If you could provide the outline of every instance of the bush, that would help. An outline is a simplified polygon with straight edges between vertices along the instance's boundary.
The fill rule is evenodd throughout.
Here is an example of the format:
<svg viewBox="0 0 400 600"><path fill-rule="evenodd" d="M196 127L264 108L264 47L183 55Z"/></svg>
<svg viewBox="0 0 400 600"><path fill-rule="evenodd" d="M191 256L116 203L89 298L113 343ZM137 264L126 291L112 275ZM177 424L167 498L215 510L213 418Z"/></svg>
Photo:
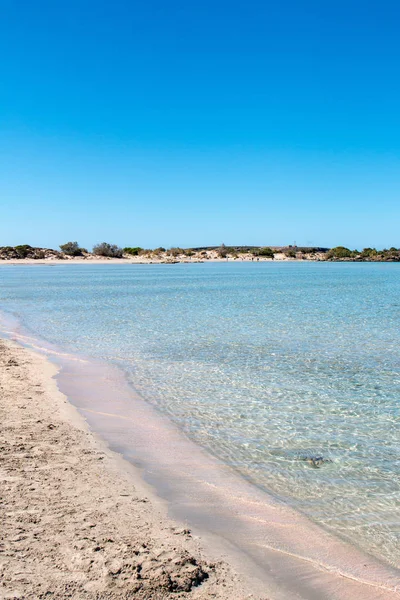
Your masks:
<svg viewBox="0 0 400 600"><path fill-rule="evenodd" d="M30 245L24 244L26 245L19 245L14 248L17 253L19 258L26 258L32 248Z"/></svg>
<svg viewBox="0 0 400 600"><path fill-rule="evenodd" d="M259 255L262 256L274 259L274 253L270 247L265 247L260 249Z"/></svg>
<svg viewBox="0 0 400 600"><path fill-rule="evenodd" d="M79 246L78 242L74 241L76 242L68 242L65 244L59 246L62 252L70 256L81 256L82 254L83 249L79 247Z"/></svg>
<svg viewBox="0 0 400 600"><path fill-rule="evenodd" d="M178 247L173 247L169 249L167 253L171 256L176 257L184 253L183 249L182 249Z"/></svg>
<svg viewBox="0 0 400 600"><path fill-rule="evenodd" d="M376 256L378 253L376 249L374 248L364 248L360 255L362 259L363 258L368 258Z"/></svg>
<svg viewBox="0 0 400 600"><path fill-rule="evenodd" d="M137 256L143 249L140 247L125 247L123 250L124 253L127 254L134 256Z"/></svg>
<svg viewBox="0 0 400 600"><path fill-rule="evenodd" d="M263 248L254 249L256 250L253 252L255 256L259 256L269 258L274 258L274 253L271 248L267 247L263 247Z"/></svg>
<svg viewBox="0 0 400 600"><path fill-rule="evenodd" d="M158 256L166 251L165 248L161 247L159 247L155 249L154 248L153 253L154 255Z"/></svg>
<svg viewBox="0 0 400 600"><path fill-rule="evenodd" d="M224 243L222 243L220 247L217 249L217 253L219 257L224 258L226 258L229 253L230 253L231 249L227 247L226 247Z"/></svg>
<svg viewBox="0 0 400 600"><path fill-rule="evenodd" d="M111 244L104 242L99 244L98 244L93 247L93 254L100 256L110 257L115 258L122 258L123 254L123 249L115 245Z"/></svg>
<svg viewBox="0 0 400 600"><path fill-rule="evenodd" d="M352 252L347 248L342 246L338 246L338 247L333 248L326 254L326 258L328 259L333 258L341 259L346 258L351 258L352 256Z"/></svg>

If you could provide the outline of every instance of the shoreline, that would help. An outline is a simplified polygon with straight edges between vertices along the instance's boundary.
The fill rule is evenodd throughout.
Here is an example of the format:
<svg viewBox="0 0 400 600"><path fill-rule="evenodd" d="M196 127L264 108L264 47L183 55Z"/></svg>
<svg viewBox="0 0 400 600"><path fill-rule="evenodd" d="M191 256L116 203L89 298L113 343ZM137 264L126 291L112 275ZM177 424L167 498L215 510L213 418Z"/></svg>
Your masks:
<svg viewBox="0 0 400 600"><path fill-rule="evenodd" d="M186 264L228 263L250 263L265 262L269 263L278 262L326 262L315 260L293 258L295 259L279 258L272 259L266 258L261 258L257 260L253 260L245 258L236 259L225 259L211 258L204 260L197 259L191 260L187 259L183 260L178 259L164 260L149 259L137 258L99 258L95 259L75 258L69 259L20 259L0 260L0 266L4 266L9 265L13 266L20 265L66 265L70 264L81 265L83 264L88 265L109 265L113 264L126 265L130 264L137 265L163 265Z"/></svg>
<svg viewBox="0 0 400 600"><path fill-rule="evenodd" d="M59 250L51 248L36 247L26 244L14 246L0 246L0 261L16 264L21 261L32 262L40 261L40 265L50 262L92 262L96 263L126 261L135 264L174 264L181 263L188 264L208 262L249 262L282 261L289 262L294 261L327 262L400 262L400 250L393 247L389 249L364 248L361 252L341 246L331 248L316 246L299 246L295 245L281 246L227 246L223 243L219 246L209 246L186 248L179 247L147 249L139 247L125 247L104 243L94 246L91 252L83 248L75 241L59 246Z"/></svg>
<svg viewBox="0 0 400 600"><path fill-rule="evenodd" d="M193 490L195 502L202 485L206 490L206 521L195 523L199 513L189 514L189 524L193 522L208 550L213 549L213 555L223 556L235 571L259 580L254 587L258 595L264 588L270 598L324 598L363 599L398 598L399 594L395 592L396 580L396 571L361 553L355 548L334 538L290 509L266 502L267 495L253 491L246 495L243 489L236 489L236 480L232 482L226 470L225 481L220 477L219 463L201 451L199 455L203 469L216 474L216 480L205 479L204 483L191 473L189 480L184 469L191 471L194 445L190 440L184 450L162 475L156 473L155 461L160 458L161 447L152 448L153 455L145 456L142 449L149 446L148 438L159 424L154 421L154 410L143 401L135 404L136 417L140 415L139 423L134 430L135 443L140 446L143 454L127 455L124 443L115 443L115 432L110 436L110 423L117 423L116 415L106 413L102 424L98 398L103 392L109 381L108 374L102 379L96 369L88 375L87 363L80 373L94 389L89 395L76 373L67 370L57 378L63 392L67 382L78 384L69 389L68 398L79 410L91 428L90 437L98 438L99 433L108 445L133 463L140 466L141 473L120 457L117 462L136 472L136 478L145 478L162 498L160 506L168 500L170 510L174 500L179 510L172 510L174 520L181 521L185 502L177 503L176 485L182 487L185 495L189 488ZM243 542L249 533L254 536L253 542L258 552L252 555L251 540L250 547L237 548L224 536L232 526L243 528ZM223 528L225 515L218 513L218 504L235 501L228 507L235 512L239 498L244 519L236 521L228 520ZM357 574L346 568L346 561L351 561L354 553L361 569ZM238 577L232 590L226 596L227 588L220 597L216 591L216 598L243 598L247 596L235 596ZM313 546L306 551L298 538L304 535ZM182 443L182 436L175 437L173 432L172 443L179 447ZM95 411L82 404L84 396L89 405L96 400ZM165 427L165 423L161 423L163 437L168 437ZM339 560L329 555L332 550L339 554ZM216 495L210 494L210 485L215 487ZM168 486L173 488L172 496L168 497ZM107 408L107 399L101 399L101 403ZM89 428L83 417L79 416L84 426ZM189 457L187 466L182 462L185 457ZM121 437L121 429L117 425L117 434ZM68 403L71 409L78 415L76 409ZM153 499L157 505L157 497L152 493ZM42 356L38 355L42 361L49 362ZM159 493L164 484L164 494ZM217 535L212 534L214 526ZM295 594L298 585L301 589ZM301 577L305 580L299 583Z"/></svg>
<svg viewBox="0 0 400 600"><path fill-rule="evenodd" d="M83 418L57 387L55 379L57 368L42 355L5 338L0 338L2 437L1 479L3 488L0 569L1 575L0 598L75 597L93 599L149 598L248 598L250 593L245 583L222 561L206 558L200 541L178 523L168 518L154 500L149 501L145 486L135 468L113 452L91 431Z"/></svg>
<svg viewBox="0 0 400 600"><path fill-rule="evenodd" d="M192 260L184 259L158 260L154 259L132 258L108 258L88 259L82 258L60 259L12 259L8 260L0 259L0 267L5 266L36 266L85 265L174 265L178 264L182 265L209 264L255 264L259 263L282 264L296 264L300 263L307 264L383 264L399 264L399 261L381 260L327 260L319 258L297 258L277 257L276 255L274 259L261 257L256 259L242 258L235 259L231 258L227 259L219 258L197 259Z"/></svg>

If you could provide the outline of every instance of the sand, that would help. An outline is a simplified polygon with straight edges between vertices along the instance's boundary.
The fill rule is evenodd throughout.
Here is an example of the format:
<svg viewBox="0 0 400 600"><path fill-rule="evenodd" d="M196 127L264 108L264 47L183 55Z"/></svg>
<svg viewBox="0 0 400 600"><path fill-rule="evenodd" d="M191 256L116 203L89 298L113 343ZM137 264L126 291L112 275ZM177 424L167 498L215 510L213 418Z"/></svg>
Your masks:
<svg viewBox="0 0 400 600"><path fill-rule="evenodd" d="M178 523L169 520L155 504L138 489L131 472L132 467L111 451L91 432L83 419L58 389L54 377L58 369L43 356L7 340L0 340L0 361L1 459L0 468L1 510L0 559L0 598L39 599L43 598L106 599L147 598L156 599L238 599L251 597L245 581L227 564L208 555L198 539Z"/></svg>
<svg viewBox="0 0 400 600"><path fill-rule="evenodd" d="M171 264L183 263L187 264L206 263L247 262L304 262L304 260L313 262L324 260L324 255L320 253L311 255L307 254L305 259L287 257L284 253L275 253L274 259L263 257L253 257L247 254L239 254L236 259L232 257L224 258L219 257L215 251L208 251L204 257L200 252L195 253L191 258L184 255L173 257L165 254L160 256L145 255L135 256L124 255L124 258L115 258L99 257L92 255L88 255L85 257L70 257L62 259L51 257L43 259L34 259L30 258L22 259L9 259L5 260L0 258L0 265L54 265L83 264L89 265L132 264Z"/></svg>

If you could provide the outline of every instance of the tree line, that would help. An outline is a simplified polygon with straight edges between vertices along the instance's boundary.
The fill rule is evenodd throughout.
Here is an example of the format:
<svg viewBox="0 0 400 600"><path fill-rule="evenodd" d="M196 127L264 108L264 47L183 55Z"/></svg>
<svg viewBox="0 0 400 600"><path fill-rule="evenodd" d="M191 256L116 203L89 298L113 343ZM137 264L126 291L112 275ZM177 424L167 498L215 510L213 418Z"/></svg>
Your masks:
<svg viewBox="0 0 400 600"><path fill-rule="evenodd" d="M172 247L168 249L160 246L154 249L145 249L139 246L123 248L115 244L103 242L93 246L92 253L94 255L111 258L123 258L123 256L143 256L157 258L167 257L171 258L196 256L202 259L210 259L209 252L214 252L220 258L237 258L245 255L260 258L274 259L276 252L285 254L289 258L306 259L314 255L325 260L334 261L400 261L400 249L393 247L381 250L368 247L360 251L341 246L330 248L320 248L291 246L275 248L268 247L234 246L227 246L223 243L219 246L195 248ZM6 246L0 247L0 258L4 259L45 258L50 256L54 258L61 258L65 255L73 257L84 256L91 253L85 248L80 246L77 241L71 241L60 245L60 252L55 250L43 248L36 248L26 244L14 246Z"/></svg>
<svg viewBox="0 0 400 600"><path fill-rule="evenodd" d="M163 247L159 247L154 249L144 249L140 247L126 247L122 248L114 244L103 242L94 246L92 252L94 255L117 258L121 258L124 254L133 256L137 256L142 254L151 253L156 256L165 253L171 256L176 257L180 255L184 255L189 257L195 255L193 249L185 249L178 247L174 247L167 249ZM81 256L88 251L79 246L78 242L70 242L60 245L60 248L63 253L72 256ZM269 247L251 248L250 253L256 256L260 256L270 258L274 258L274 251ZM230 255L237 253L237 249L233 247L229 247L222 243L220 246L215 249L219 257L224 258Z"/></svg>

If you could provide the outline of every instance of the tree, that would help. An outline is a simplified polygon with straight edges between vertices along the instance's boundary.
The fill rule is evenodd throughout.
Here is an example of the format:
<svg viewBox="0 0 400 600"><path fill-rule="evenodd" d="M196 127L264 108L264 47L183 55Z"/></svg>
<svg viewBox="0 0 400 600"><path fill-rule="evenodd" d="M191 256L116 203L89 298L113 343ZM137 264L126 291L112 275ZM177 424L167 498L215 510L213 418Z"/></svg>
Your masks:
<svg viewBox="0 0 400 600"><path fill-rule="evenodd" d="M161 254L166 252L166 249L163 247L159 247L153 250L153 254L157 256L161 255Z"/></svg>
<svg viewBox="0 0 400 600"><path fill-rule="evenodd" d="M371 248L367 247L369 248L364 248L360 256L363 258L369 258L377 255L378 254L376 249L375 248Z"/></svg>
<svg viewBox="0 0 400 600"><path fill-rule="evenodd" d="M175 258L180 255L184 252L182 248L176 247L171 247L167 252L167 254Z"/></svg>
<svg viewBox="0 0 400 600"><path fill-rule="evenodd" d="M27 257L31 250L33 250L33 249L30 245L26 244L22 245L19 245L15 246L15 251L17 252L18 258L22 258L23 259Z"/></svg>
<svg viewBox="0 0 400 600"><path fill-rule="evenodd" d="M93 247L93 254L100 256L115 258L122 258L123 254L123 249L115 245L104 242L99 244L98 244Z"/></svg>
<svg viewBox="0 0 400 600"><path fill-rule="evenodd" d="M62 252L68 255L73 256L78 256L82 255L82 250L79 246L78 242L74 241L76 242L68 242L59 246Z"/></svg>
<svg viewBox="0 0 400 600"><path fill-rule="evenodd" d="M220 258L226 258L229 252L229 250L225 245L223 242L219 248L218 248L217 252Z"/></svg>
<svg viewBox="0 0 400 600"><path fill-rule="evenodd" d="M342 259L345 258L351 258L352 256L352 252L347 248L342 246L338 246L338 247L333 248L327 253L326 257L327 259L332 258Z"/></svg>
<svg viewBox="0 0 400 600"><path fill-rule="evenodd" d="M139 255L139 254L143 249L140 247L125 247L124 249L123 247L123 252L130 255L135 256Z"/></svg>
<svg viewBox="0 0 400 600"><path fill-rule="evenodd" d="M257 256L274 259L274 253L270 247L263 247L255 250L254 254Z"/></svg>

